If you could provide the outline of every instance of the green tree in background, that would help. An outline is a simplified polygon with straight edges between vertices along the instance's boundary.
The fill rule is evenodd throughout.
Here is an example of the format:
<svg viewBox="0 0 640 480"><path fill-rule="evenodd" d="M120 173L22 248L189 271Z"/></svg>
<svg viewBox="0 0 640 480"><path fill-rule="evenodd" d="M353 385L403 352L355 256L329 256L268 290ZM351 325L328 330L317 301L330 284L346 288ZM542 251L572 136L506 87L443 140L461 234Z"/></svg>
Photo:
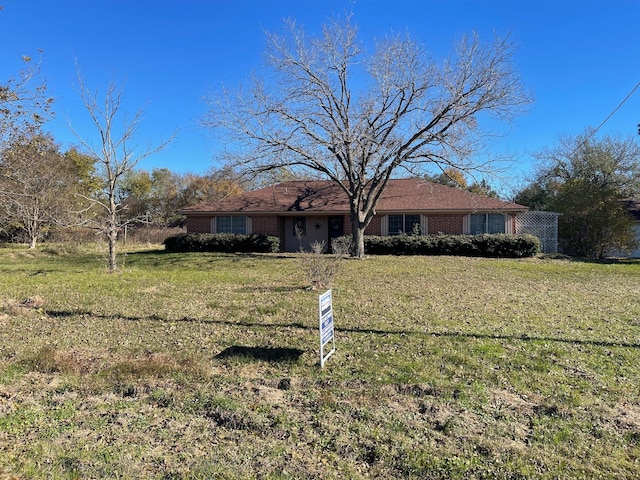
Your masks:
<svg viewBox="0 0 640 480"><path fill-rule="evenodd" d="M465 189L469 187L466 175L460 170L452 167L448 167L443 169L440 174L429 175L425 175L425 179L432 182L456 188Z"/></svg>
<svg viewBox="0 0 640 480"><path fill-rule="evenodd" d="M215 202L231 196L241 194L245 189L245 184L235 171L227 166L220 169L213 169L204 175L186 174L182 178L182 184L180 190L179 207L184 207Z"/></svg>
<svg viewBox="0 0 640 480"><path fill-rule="evenodd" d="M124 214L134 224L152 226L163 228L183 225L185 219L175 212L186 207L218 201L229 196L239 194L244 191L244 183L232 169L225 167L221 169L213 169L204 174L185 173L177 174L165 168L154 169L150 172L143 170L135 170L130 172L122 183L119 193L119 198L124 207Z"/></svg>
<svg viewBox="0 0 640 480"><path fill-rule="evenodd" d="M92 199L101 188L102 181L98 175L96 168L97 159L93 156L82 153L77 147L71 147L64 155L72 167L75 174L77 184L76 188L78 195Z"/></svg>
<svg viewBox="0 0 640 480"><path fill-rule="evenodd" d="M620 197L620 190L612 185L599 185L585 178L571 178L564 183L551 203L551 209L563 214L559 220L559 236L563 250L575 256L591 258L602 258L616 250L629 251L636 247L635 236L632 229L634 222L632 217L628 214Z"/></svg>
<svg viewBox="0 0 640 480"><path fill-rule="evenodd" d="M601 258L615 251L629 251L637 246L632 228L633 219L626 210L623 200L637 197L640 192L640 147L635 139L607 136L597 139L592 130L587 130L583 135L561 139L558 145L539 154L540 164L537 179L518 193L514 200L533 209L559 212L559 239L562 250L571 255L593 258Z"/></svg>
<svg viewBox="0 0 640 480"><path fill-rule="evenodd" d="M137 170L130 173L124 181L121 190L122 202L126 207L126 216L131 219L132 223L163 228L171 226L177 222L175 211L179 208L178 200L179 196L180 176L165 168L155 168L150 172L143 170Z"/></svg>
<svg viewBox="0 0 640 480"><path fill-rule="evenodd" d="M464 189L472 193L497 198L498 196L497 192L493 190L486 180L482 179L469 184L467 177L464 172L458 169L449 167L443 169L442 173L435 175L425 175L425 179L432 182L456 188Z"/></svg>
<svg viewBox="0 0 640 480"><path fill-rule="evenodd" d="M77 165L67 156L62 154L50 135L36 134L14 138L0 154L0 210L2 211L3 225L24 233L30 248L34 248L39 238L53 226L73 223L74 210L81 208L78 194L81 193Z"/></svg>
<svg viewBox="0 0 640 480"><path fill-rule="evenodd" d="M477 181L471 184L467 189L469 192L490 197L497 198L499 197L498 193L493 189L485 179L481 179L480 181Z"/></svg>

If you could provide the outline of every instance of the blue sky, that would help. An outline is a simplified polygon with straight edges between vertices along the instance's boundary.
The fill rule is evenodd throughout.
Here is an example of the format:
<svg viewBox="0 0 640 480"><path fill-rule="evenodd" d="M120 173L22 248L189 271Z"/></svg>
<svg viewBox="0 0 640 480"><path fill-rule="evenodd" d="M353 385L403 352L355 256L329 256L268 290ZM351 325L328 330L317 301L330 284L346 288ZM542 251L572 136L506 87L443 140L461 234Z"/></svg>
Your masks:
<svg viewBox="0 0 640 480"><path fill-rule="evenodd" d="M554 145L560 135L577 135L588 126L597 127L640 81L640 0L505 0L173 0L0 0L0 82L20 69L22 55L37 56L38 49L43 49L42 70L51 94L56 97L56 117L47 127L64 148L79 142L69 130L69 122L85 139L94 135L77 93L76 59L89 88L103 91L112 79L125 89L124 108L131 113L143 106L145 113L137 136L140 145L156 144L179 130L176 140L163 152L140 163L139 168L166 167L173 171L203 173L215 165L216 143L198 124L206 108L204 97L224 84L233 88L261 68L264 45L263 30L280 31L284 17L292 17L313 33L326 19L350 11L365 43L391 32L408 31L438 58L448 53L453 41L474 29L489 42L494 34L509 35L520 46L515 57L524 82L536 100L527 113L505 128L505 136L495 142L495 150L514 154L519 166L512 175L513 182L531 169L534 152ZM604 126L600 132L634 135L640 122L640 92L639 88Z"/></svg>

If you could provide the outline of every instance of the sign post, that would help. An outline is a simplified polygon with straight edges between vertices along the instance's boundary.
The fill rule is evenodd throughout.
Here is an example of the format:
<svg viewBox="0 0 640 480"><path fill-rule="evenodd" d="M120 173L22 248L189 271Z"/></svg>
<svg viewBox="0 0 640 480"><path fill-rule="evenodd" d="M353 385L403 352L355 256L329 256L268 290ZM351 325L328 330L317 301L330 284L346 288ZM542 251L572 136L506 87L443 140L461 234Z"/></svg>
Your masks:
<svg viewBox="0 0 640 480"><path fill-rule="evenodd" d="M319 295L319 319L320 341L320 360L321 368L323 368L326 361L335 351L334 327L333 322L332 299L332 294L331 290L329 290L323 294ZM325 355L325 350L327 347L329 350Z"/></svg>

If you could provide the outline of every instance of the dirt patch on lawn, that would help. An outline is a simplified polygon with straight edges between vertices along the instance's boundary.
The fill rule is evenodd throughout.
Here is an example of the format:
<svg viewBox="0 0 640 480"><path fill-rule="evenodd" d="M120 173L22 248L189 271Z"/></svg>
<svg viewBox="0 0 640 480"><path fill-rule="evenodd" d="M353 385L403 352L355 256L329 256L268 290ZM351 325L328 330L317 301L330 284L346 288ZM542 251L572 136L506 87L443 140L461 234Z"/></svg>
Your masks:
<svg viewBox="0 0 640 480"><path fill-rule="evenodd" d="M614 409L612 413L615 423L620 427L624 429L630 429L637 430L640 435L640 406L626 403L617 405Z"/></svg>
<svg viewBox="0 0 640 480"><path fill-rule="evenodd" d="M504 390L495 390L491 392L491 402L494 407L499 410L507 410L517 414L532 415L539 403L539 399L532 399L528 397L524 397L514 393Z"/></svg>

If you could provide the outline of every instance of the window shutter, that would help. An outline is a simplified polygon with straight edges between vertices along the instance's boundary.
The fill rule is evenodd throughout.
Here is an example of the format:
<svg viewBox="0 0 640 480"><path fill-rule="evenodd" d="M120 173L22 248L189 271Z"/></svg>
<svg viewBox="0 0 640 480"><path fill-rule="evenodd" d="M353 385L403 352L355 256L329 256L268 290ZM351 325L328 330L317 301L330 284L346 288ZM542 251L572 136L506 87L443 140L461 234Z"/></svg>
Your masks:
<svg viewBox="0 0 640 480"><path fill-rule="evenodd" d="M420 215L420 223L421 235L427 235L428 233L428 217L425 215Z"/></svg>
<svg viewBox="0 0 640 480"><path fill-rule="evenodd" d="M211 218L211 221L210 230L212 234L216 234L217 233L216 224L216 218L215 216Z"/></svg>
<svg viewBox="0 0 640 480"><path fill-rule="evenodd" d="M381 236L388 236L388 215L386 215L381 218Z"/></svg>
<svg viewBox="0 0 640 480"><path fill-rule="evenodd" d="M246 218L246 234L252 234L252 218L248 216L244 218Z"/></svg>
<svg viewBox="0 0 640 480"><path fill-rule="evenodd" d="M471 228L471 218L470 214L468 214L463 217L463 234L469 235Z"/></svg>

